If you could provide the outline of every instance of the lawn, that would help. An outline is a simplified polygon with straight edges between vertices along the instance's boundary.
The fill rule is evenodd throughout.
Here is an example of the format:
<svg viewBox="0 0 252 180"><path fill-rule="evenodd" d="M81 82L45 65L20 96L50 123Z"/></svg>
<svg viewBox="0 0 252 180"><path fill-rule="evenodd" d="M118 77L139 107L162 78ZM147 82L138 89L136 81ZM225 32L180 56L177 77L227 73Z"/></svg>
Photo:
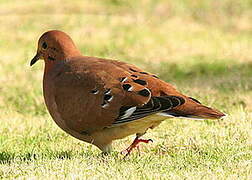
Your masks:
<svg viewBox="0 0 252 180"><path fill-rule="evenodd" d="M252 179L252 10L252 0L225 0L221 1L209 0L202 1L196 0L169 1L165 0L141 0L137 1L129 0L99 0L95 1L79 0L72 1L62 0L47 0L43 1L29 0L25 1L15 0L0 0L0 118L1 122L0 131L0 177L4 179L181 179ZM114 152L107 156L101 155L99 150L93 146L75 139L64 132L53 122L45 107L42 92L43 62L39 62L31 68L29 62L36 52L37 40L42 33L51 29L58 29L67 32L73 39L83 54L88 55L116 59L134 64L146 70L156 74L162 79L175 85L180 91L197 99L205 104L217 108L229 115L223 121L197 121L185 119L168 119L157 128L148 132L144 137L152 138L154 142L150 144L142 144L140 156L137 151L124 160L119 152L127 147L133 141L133 136L114 142Z"/></svg>

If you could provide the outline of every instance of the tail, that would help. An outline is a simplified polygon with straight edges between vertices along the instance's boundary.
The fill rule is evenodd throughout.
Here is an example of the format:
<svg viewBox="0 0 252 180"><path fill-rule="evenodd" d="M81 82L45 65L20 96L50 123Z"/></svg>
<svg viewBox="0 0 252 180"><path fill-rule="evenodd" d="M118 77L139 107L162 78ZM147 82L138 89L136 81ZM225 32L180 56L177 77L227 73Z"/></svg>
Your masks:
<svg viewBox="0 0 252 180"><path fill-rule="evenodd" d="M182 105L176 108L169 110L161 112L160 115L172 117L186 118L201 119L220 119L224 117L225 115L224 113L220 112L220 111L206 106L201 104L200 102L193 98L187 98L185 103Z"/></svg>

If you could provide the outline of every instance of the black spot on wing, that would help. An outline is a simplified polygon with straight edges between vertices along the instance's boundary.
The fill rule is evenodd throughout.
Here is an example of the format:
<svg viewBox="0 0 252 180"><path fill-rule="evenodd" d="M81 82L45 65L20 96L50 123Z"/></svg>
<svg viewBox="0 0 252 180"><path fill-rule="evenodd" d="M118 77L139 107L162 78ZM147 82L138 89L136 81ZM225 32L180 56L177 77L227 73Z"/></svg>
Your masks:
<svg viewBox="0 0 252 180"><path fill-rule="evenodd" d="M133 75L130 76L136 78L139 76L133 74Z"/></svg>
<svg viewBox="0 0 252 180"><path fill-rule="evenodd" d="M104 92L103 101L101 105L103 109L104 108L105 108L109 106L109 102L113 99L113 96L111 94L111 88L110 90L109 88L105 90Z"/></svg>
<svg viewBox="0 0 252 180"><path fill-rule="evenodd" d="M109 101L112 97L112 95L105 95L104 97L104 101Z"/></svg>
<svg viewBox="0 0 252 180"><path fill-rule="evenodd" d="M98 94L99 90L95 89L94 89L90 91L92 94Z"/></svg>
<svg viewBox="0 0 252 180"><path fill-rule="evenodd" d="M138 91L138 94L142 96L147 97L150 95L150 91L146 89L142 89L144 90Z"/></svg>
<svg viewBox="0 0 252 180"><path fill-rule="evenodd" d="M138 71L132 68L129 68L130 71L134 72L138 72Z"/></svg>
<svg viewBox="0 0 252 180"><path fill-rule="evenodd" d="M143 80L139 79L135 79L137 80L132 80L136 83L142 85L147 85L147 82Z"/></svg>
<svg viewBox="0 0 252 180"><path fill-rule="evenodd" d="M123 82L127 80L127 77L123 77L118 79L120 80L118 81Z"/></svg>
<svg viewBox="0 0 252 180"><path fill-rule="evenodd" d="M190 99L200 104L201 104L201 102L194 98L190 97L188 98Z"/></svg>
<svg viewBox="0 0 252 180"><path fill-rule="evenodd" d="M104 101L107 101L111 99L112 97L113 96L108 94L104 96Z"/></svg>
<svg viewBox="0 0 252 180"><path fill-rule="evenodd" d="M125 91L129 91L129 90L132 86L129 84L123 84L122 86Z"/></svg>
<svg viewBox="0 0 252 180"><path fill-rule="evenodd" d="M148 75L150 73L144 72L139 72L139 73Z"/></svg>
<svg viewBox="0 0 252 180"><path fill-rule="evenodd" d="M155 75L152 75L153 77L159 79L159 77Z"/></svg>
<svg viewBox="0 0 252 180"><path fill-rule="evenodd" d="M110 94L111 90L112 89L106 89L104 93L105 94Z"/></svg>

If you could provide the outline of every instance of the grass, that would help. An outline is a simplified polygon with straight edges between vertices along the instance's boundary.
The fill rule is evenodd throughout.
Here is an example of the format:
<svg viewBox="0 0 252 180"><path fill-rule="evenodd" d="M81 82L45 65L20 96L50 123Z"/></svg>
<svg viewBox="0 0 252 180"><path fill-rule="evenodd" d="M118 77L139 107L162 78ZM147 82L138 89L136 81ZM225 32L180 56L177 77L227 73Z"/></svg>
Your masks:
<svg viewBox="0 0 252 180"><path fill-rule="evenodd" d="M0 104L0 177L4 179L158 179L252 179L252 39L251 12L252 0L237 1L233 0L215 1L208 0L202 1L185 0L181 1L150 0L132 1L105 0L93 1L61 1L57 0L43 1L30 0L25 2L16 0L0 0ZM154 140L152 144L142 145L141 156L136 151L126 160L122 160L122 156L118 152L126 147L131 143L133 136L115 142L115 152L105 157L100 155L100 151L93 146L82 142L71 137L59 129L48 114L44 104L42 93L42 85L43 63L41 62L30 68L29 61L36 52L37 40L42 33L50 29L59 29L69 33L83 53L87 55L118 59L135 64L149 71L158 74L160 78L175 85L182 92L198 99L203 103L220 109L229 115L225 120L216 122L210 121L198 121L175 119L167 120L154 130L148 132L145 136Z"/></svg>

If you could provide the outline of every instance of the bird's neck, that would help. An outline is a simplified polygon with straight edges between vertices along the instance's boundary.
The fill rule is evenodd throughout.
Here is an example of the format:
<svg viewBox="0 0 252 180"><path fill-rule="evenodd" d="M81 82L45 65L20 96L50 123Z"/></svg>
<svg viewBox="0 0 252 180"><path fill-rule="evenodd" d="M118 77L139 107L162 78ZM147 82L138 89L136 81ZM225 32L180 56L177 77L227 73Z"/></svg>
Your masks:
<svg viewBox="0 0 252 180"><path fill-rule="evenodd" d="M45 64L44 73L46 74L50 72L56 64L62 64L59 62L72 59L73 57L77 57L81 56L81 54L79 50L77 49L70 49L67 51L63 51L60 56L56 57L55 60L51 60L47 59L45 60Z"/></svg>
<svg viewBox="0 0 252 180"><path fill-rule="evenodd" d="M54 66L56 64L55 61L50 61L46 60L45 63L44 74L48 74Z"/></svg>

